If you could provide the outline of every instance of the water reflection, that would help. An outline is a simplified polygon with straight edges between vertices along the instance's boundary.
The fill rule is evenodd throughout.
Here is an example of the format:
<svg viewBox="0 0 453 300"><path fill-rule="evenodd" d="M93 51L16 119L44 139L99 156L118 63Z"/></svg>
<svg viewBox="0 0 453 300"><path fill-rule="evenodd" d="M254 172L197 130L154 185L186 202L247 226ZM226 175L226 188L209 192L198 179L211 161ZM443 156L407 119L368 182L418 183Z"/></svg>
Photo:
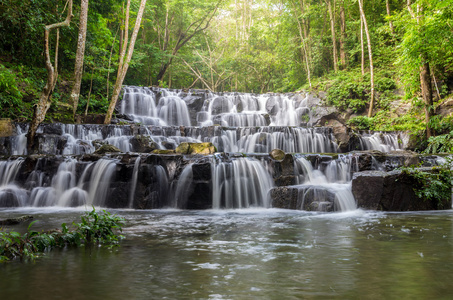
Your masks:
<svg viewBox="0 0 453 300"><path fill-rule="evenodd" d="M188 211L153 210L149 211L122 210L114 212L127 218L128 224L124 232L127 238L118 249L110 250L104 248L52 251L34 263L16 262L0 265L0 293L3 299L54 296L63 298L106 299L194 298L198 299L291 298L329 299L360 298L364 299L407 298L441 298L453 294L453 288L450 284L453 278L453 215L451 211L437 212L388 214L360 211L332 214L268 209L264 210ZM0 217L31 213L41 220L37 225L44 229L53 228L62 222L76 220L81 211L69 210L50 212L46 210L18 211L1 210Z"/></svg>

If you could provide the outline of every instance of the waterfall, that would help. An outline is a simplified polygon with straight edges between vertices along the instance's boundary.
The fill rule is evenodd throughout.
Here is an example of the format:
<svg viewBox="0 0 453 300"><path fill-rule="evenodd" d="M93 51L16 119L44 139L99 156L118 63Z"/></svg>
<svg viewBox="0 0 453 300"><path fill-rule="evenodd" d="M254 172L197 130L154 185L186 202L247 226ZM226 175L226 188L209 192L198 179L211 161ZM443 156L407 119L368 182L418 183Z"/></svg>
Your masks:
<svg viewBox="0 0 453 300"><path fill-rule="evenodd" d="M299 190L298 195L298 201L297 208L302 209L325 211L329 210L333 204L333 210L345 211L356 209L356 204L351 191L351 172L355 169L357 172L356 159L351 155L341 155L338 159L332 160L326 166L324 172L318 169L313 168L312 164L308 160L303 157L299 157L295 159L294 164L296 187Z"/></svg>
<svg viewBox="0 0 453 300"><path fill-rule="evenodd" d="M135 162L134 165L133 173L131 183L131 185L129 197L129 208L133 208L133 204L135 193L137 183L138 171L140 165L140 161L141 161L140 157L137 157Z"/></svg>
<svg viewBox="0 0 453 300"><path fill-rule="evenodd" d="M213 200L213 209L225 208L229 209L234 208L263 207L269 207L269 192L273 185L272 177L258 160L251 158L236 158L230 161L217 161L218 159L214 158L212 164L212 178Z"/></svg>
<svg viewBox="0 0 453 300"><path fill-rule="evenodd" d="M13 161L0 161L0 207L13 207L22 206L26 203L28 196L26 191L18 187L14 182L15 181L21 166L24 160L20 158Z"/></svg>

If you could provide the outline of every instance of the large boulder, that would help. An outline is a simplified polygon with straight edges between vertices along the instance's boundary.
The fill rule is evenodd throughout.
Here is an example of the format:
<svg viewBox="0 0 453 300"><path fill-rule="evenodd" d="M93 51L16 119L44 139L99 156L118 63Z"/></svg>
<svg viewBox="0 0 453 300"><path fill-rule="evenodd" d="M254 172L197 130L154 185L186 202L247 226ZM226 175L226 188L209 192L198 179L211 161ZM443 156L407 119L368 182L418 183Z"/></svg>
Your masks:
<svg viewBox="0 0 453 300"><path fill-rule="evenodd" d="M209 154L213 154L218 151L212 143L191 143L185 142L183 143L182 143L177 147L175 151L176 153L185 154L202 154L206 155Z"/></svg>
<svg viewBox="0 0 453 300"><path fill-rule="evenodd" d="M417 188L419 183L411 176L406 172L398 170L388 172L380 171L370 171L358 172L353 175L352 186L352 192L356 200L358 208L387 211L408 211L444 209L451 208L451 196L440 200L431 200L419 198L413 188Z"/></svg>

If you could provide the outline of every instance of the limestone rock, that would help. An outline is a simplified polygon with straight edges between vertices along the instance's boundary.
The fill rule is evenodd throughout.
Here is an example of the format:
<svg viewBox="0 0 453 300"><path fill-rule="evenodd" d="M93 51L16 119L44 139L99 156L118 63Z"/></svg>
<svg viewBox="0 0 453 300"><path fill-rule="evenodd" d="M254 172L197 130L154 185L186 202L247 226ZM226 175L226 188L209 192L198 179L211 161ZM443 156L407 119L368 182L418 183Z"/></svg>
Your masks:
<svg viewBox="0 0 453 300"><path fill-rule="evenodd" d="M102 155L108 153L115 153L122 152L121 150L114 146L109 144L103 144L99 149L94 152L94 154Z"/></svg>
<svg viewBox="0 0 453 300"><path fill-rule="evenodd" d="M285 158L285 152L279 149L275 149L273 150L268 154L270 155L272 159L281 161L282 160Z"/></svg>
<svg viewBox="0 0 453 300"><path fill-rule="evenodd" d="M176 148L175 152L177 153L184 154L212 154L218 151L212 143L190 143L184 142L186 143L182 143Z"/></svg>

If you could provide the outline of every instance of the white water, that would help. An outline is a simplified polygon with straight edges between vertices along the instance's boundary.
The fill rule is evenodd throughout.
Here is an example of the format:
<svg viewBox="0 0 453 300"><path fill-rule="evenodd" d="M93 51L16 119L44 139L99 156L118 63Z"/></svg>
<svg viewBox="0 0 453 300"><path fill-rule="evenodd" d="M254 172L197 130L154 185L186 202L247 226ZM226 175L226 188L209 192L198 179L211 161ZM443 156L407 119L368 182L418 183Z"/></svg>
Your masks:
<svg viewBox="0 0 453 300"><path fill-rule="evenodd" d="M218 158L213 158L212 169L213 208L216 209L224 208L228 209L233 208L266 207L270 206L269 192L273 185L272 177L258 160L251 158L237 158L230 161L217 161Z"/></svg>
<svg viewBox="0 0 453 300"><path fill-rule="evenodd" d="M335 209L339 211L345 211L354 210L357 208L354 197L351 191L351 173L355 166L354 157L350 156L339 156L338 159L330 161L325 169L324 173L318 169L314 169L309 161L303 157L296 158L294 162L295 166L296 186L299 190L298 201L298 205L299 209L303 209L305 203L306 197L310 197L316 204L315 210L324 211L327 205L331 205L328 198L334 195L334 201Z"/></svg>

